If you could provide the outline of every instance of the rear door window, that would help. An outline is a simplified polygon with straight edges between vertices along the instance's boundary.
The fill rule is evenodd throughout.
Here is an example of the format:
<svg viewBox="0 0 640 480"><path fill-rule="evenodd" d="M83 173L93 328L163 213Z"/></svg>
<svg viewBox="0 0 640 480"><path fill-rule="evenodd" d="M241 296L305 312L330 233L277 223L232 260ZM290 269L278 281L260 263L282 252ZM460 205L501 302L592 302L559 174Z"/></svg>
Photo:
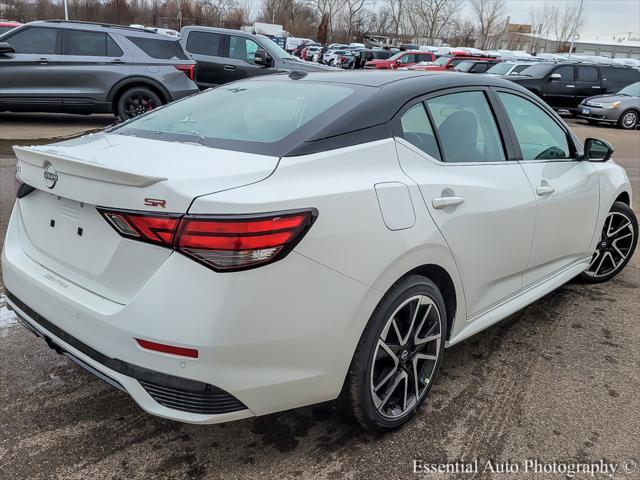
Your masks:
<svg viewBox="0 0 640 480"><path fill-rule="evenodd" d="M17 54L54 54L58 53L58 40L59 30L52 28L38 28L29 28L19 31L6 40L14 49Z"/></svg>
<svg viewBox="0 0 640 480"><path fill-rule="evenodd" d="M506 159L499 131L491 109L484 93L479 91L471 91L444 95L427 100L427 105L435 124L445 161L454 163L487 162L503 161Z"/></svg>
<svg viewBox="0 0 640 480"><path fill-rule="evenodd" d="M193 31L188 36L186 47L187 51L197 54L212 56L221 56L221 50L223 35L216 33Z"/></svg>
<svg viewBox="0 0 640 480"><path fill-rule="evenodd" d="M185 53L178 40L168 40L157 38L137 37L129 36L126 38L146 53L149 57L156 59L171 59L188 60L189 56Z"/></svg>
<svg viewBox="0 0 640 480"><path fill-rule="evenodd" d="M583 82L592 82L590 83L598 82L599 78L598 68L591 66L579 66L577 75L578 81Z"/></svg>
<svg viewBox="0 0 640 480"><path fill-rule="evenodd" d="M122 51L109 35L105 33L79 30L65 30L63 34L63 47L62 51L63 55L88 56L99 56L118 57L123 55Z"/></svg>

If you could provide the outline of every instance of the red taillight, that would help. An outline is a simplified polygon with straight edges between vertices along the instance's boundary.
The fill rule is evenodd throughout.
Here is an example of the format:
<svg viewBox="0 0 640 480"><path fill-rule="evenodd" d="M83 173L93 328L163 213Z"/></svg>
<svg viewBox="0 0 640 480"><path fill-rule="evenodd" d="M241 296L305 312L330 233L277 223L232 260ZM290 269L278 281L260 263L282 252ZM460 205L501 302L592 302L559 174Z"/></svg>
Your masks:
<svg viewBox="0 0 640 480"><path fill-rule="evenodd" d="M176 69L181 71L185 73L191 80L195 80L195 65L174 65Z"/></svg>
<svg viewBox="0 0 640 480"><path fill-rule="evenodd" d="M232 270L243 269L271 262L286 255L302 237L307 228L311 225L315 214L311 211L281 213L264 216L210 217L183 217L176 241L177 250L217 270Z"/></svg>
<svg viewBox="0 0 640 480"><path fill-rule="evenodd" d="M116 210L98 209L118 233L125 237L172 248L215 270L224 271L248 269L283 258L302 238L317 216L316 209L270 213L272 214L210 216L162 214Z"/></svg>
<svg viewBox="0 0 640 480"><path fill-rule="evenodd" d="M180 215L149 215L143 212L111 211L99 209L100 212L116 230L122 235L126 237L169 247L173 246L173 237L180 220Z"/></svg>
<svg viewBox="0 0 640 480"><path fill-rule="evenodd" d="M176 355L192 358L198 358L198 351L197 349L181 347L171 345L163 344L141 339L135 338L136 342L143 348L149 350Z"/></svg>

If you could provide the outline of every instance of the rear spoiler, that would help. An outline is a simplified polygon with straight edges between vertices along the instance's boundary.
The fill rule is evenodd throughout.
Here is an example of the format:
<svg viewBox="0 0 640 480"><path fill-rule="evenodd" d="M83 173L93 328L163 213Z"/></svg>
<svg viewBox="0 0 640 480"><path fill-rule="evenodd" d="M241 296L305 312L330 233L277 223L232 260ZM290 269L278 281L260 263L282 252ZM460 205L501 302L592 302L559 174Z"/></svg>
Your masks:
<svg viewBox="0 0 640 480"><path fill-rule="evenodd" d="M120 169L113 169L87 159L81 160L55 153L47 152L45 147L24 147L14 146L13 149L19 161L44 170L47 164L51 164L57 173L120 185L142 188L167 180L169 178L148 175Z"/></svg>

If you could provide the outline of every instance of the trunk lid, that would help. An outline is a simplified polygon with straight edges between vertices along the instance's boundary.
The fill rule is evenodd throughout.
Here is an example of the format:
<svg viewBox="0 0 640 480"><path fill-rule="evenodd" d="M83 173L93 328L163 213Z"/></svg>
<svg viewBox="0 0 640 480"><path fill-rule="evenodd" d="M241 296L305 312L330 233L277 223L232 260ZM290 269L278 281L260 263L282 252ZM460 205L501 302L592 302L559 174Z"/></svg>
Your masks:
<svg viewBox="0 0 640 480"><path fill-rule="evenodd" d="M165 213L186 213L195 197L238 187L263 180L273 172L279 162L277 157L215 149L198 145L138 138L106 133L100 133L52 145L33 147L13 147L18 159L17 167L19 179L37 190L18 200L20 242L26 254L46 268L66 279L108 299L125 304L132 298L171 254L173 250L124 238L113 229L95 208L102 207Z"/></svg>

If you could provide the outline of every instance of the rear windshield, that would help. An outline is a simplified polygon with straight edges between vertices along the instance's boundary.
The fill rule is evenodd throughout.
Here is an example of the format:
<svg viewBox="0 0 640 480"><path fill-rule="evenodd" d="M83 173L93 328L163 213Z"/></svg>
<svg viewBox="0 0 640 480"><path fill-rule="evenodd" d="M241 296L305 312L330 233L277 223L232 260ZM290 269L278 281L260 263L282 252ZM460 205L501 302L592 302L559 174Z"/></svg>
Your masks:
<svg viewBox="0 0 640 480"><path fill-rule="evenodd" d="M141 37L136 37L128 36L127 38L138 47L143 50L146 54L155 59L171 59L188 60L189 56L184 51L178 40L171 40Z"/></svg>
<svg viewBox="0 0 640 480"><path fill-rule="evenodd" d="M221 86L174 103L126 123L111 132L120 134L171 141L193 142L209 146L258 153L269 153L268 145L277 143L317 120L316 125L321 126L336 118L353 103L348 99L353 96L355 90L351 86L306 82L249 80Z"/></svg>

